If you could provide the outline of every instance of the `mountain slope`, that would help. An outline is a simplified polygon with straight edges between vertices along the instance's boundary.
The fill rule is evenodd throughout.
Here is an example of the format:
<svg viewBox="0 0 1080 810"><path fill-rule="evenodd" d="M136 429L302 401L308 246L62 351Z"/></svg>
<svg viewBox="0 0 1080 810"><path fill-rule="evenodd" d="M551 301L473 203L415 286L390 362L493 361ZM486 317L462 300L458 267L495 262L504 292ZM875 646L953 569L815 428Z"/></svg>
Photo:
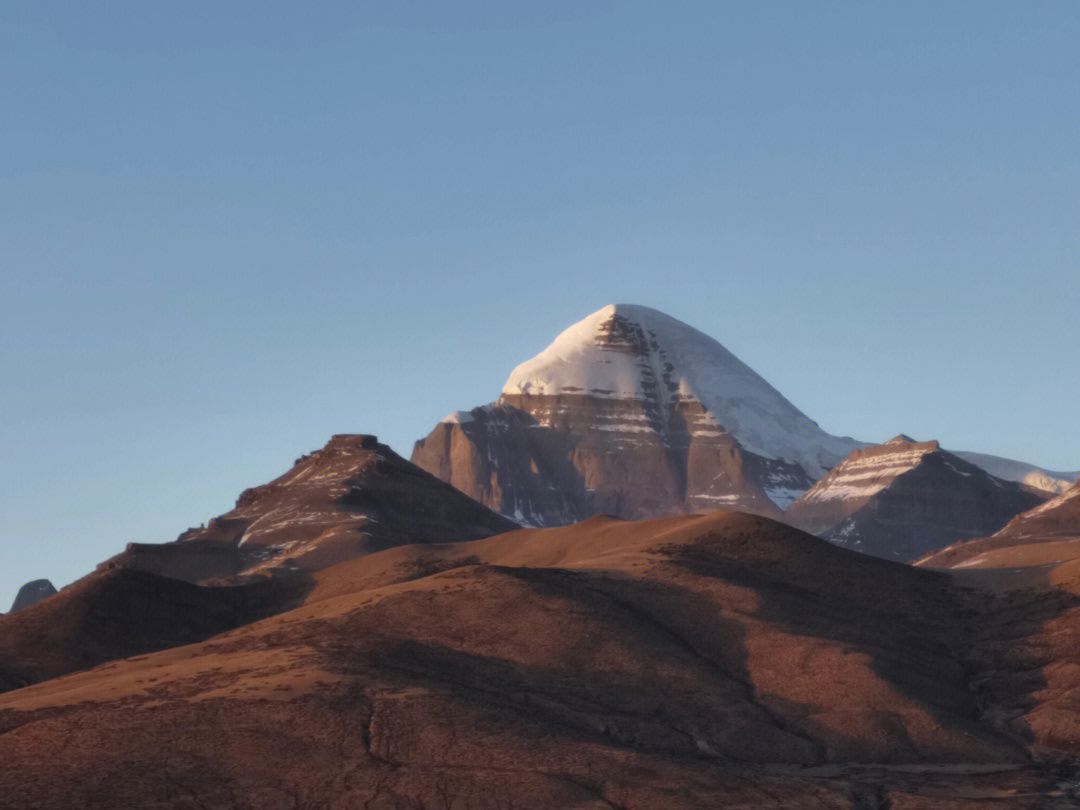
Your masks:
<svg viewBox="0 0 1080 810"><path fill-rule="evenodd" d="M1056 494L1060 494L1069 488L1080 476L1080 471L1065 472L1048 470L1028 463L975 452L963 451L954 451L956 455L980 467L991 474L1005 480L1016 481L1037 489L1041 489Z"/></svg>
<svg viewBox="0 0 1080 810"><path fill-rule="evenodd" d="M0 618L0 691L18 688L119 658L195 642L280 611L303 593L303 582L265 579L235 587L203 587L137 570L117 569L96 571L46 599Z"/></svg>
<svg viewBox="0 0 1080 810"><path fill-rule="evenodd" d="M786 522L848 548L899 561L910 560L961 539L977 537L996 530L1018 513L1041 503L1047 495L995 477L939 447L937 442L917 442L901 435L882 445L855 451L790 506L785 514Z"/></svg>
<svg viewBox="0 0 1080 810"><path fill-rule="evenodd" d="M311 586L313 572L377 550L410 543L446 543L493 535L519 527L405 461L370 436L338 435L323 448L299 459L290 471L270 483L242 492L235 509L171 543L131 545L124 552L98 566L98 570L50 597L0 619L0 689L32 683L129 655L190 643L283 610ZM197 583L229 583L243 587L195 587Z"/></svg>
<svg viewBox="0 0 1080 810"><path fill-rule="evenodd" d="M1042 540L1063 540L1080 538L1080 481L1063 493L1041 505L1016 517L997 533L998 537L1011 539L1019 541L1031 538L1038 538Z"/></svg>
<svg viewBox="0 0 1080 810"><path fill-rule="evenodd" d="M765 381L713 339L653 309L631 305L611 305L567 329L543 352L512 371L497 403L451 415L414 447L413 462L496 510L537 525L565 524L599 512L634 518L731 508L772 516L860 443L825 433Z"/></svg>
<svg viewBox="0 0 1080 810"><path fill-rule="evenodd" d="M605 517L561 529L525 530L458 545L397 547L312 573L316 585L296 609L190 646L119 661L0 696L0 806L51 808L100 805L138 807L338 807L605 808L954 808L1043 806L1070 772L1067 757L1046 768L1031 763L1023 720L997 712L998 701L1031 706L1036 685L1011 678L1013 672L1031 673L1027 624L1010 623L1018 651L980 645L979 632L999 609L993 598L953 586L946 576L854 554L769 520L731 512L628 524ZM983 687L982 667L994 668L996 681ZM1050 726L1036 723L1041 746Z"/></svg>
<svg viewBox="0 0 1080 810"><path fill-rule="evenodd" d="M957 543L929 554L918 560L918 564L926 567L957 568L983 567L987 568L1049 566L1080 558L1080 481L1062 494L1013 518L1004 528L990 536Z"/></svg>
<svg viewBox="0 0 1080 810"><path fill-rule="evenodd" d="M205 527L186 531L175 542L163 544L133 544L103 565L107 567L132 567L191 582L200 582L241 574L264 573L274 569L315 570L367 553L399 544L455 541L478 538L517 528L517 524L490 511L401 458L371 435L336 435L323 448L298 459L292 469L273 481L242 492L233 510L209 521Z"/></svg>

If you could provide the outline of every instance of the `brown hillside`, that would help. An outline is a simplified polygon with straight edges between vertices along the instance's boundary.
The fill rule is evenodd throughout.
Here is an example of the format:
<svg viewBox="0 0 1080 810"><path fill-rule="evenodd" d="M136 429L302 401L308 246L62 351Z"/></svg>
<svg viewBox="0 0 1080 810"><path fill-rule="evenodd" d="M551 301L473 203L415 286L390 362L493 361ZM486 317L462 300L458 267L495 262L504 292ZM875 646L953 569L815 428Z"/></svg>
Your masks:
<svg viewBox="0 0 1080 810"><path fill-rule="evenodd" d="M1056 682L1043 669L1039 632L1073 611L1071 594L1029 599L1020 607L953 585L947 576L856 555L764 518L716 513L636 523L599 518L561 529L519 531L470 543L394 548L317 572L303 606L193 645L117 661L0 696L0 806L501 808L928 807L1039 807L1060 791L1061 767L1034 767L1030 750L1059 753L1076 744L1042 691Z"/></svg>

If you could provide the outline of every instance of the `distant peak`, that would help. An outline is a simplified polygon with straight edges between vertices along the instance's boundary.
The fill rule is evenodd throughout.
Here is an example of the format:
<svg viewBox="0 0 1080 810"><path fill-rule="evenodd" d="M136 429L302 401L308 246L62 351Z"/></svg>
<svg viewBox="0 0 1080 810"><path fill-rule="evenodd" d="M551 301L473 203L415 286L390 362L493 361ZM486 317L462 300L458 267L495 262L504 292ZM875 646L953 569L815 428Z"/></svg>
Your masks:
<svg viewBox="0 0 1080 810"><path fill-rule="evenodd" d="M301 467L308 467L314 463L333 462L342 457L367 457L371 451L386 453L393 453L390 449L379 443L376 436L369 434L334 434L323 447L298 457L294 463L294 471ZM240 496L242 500L248 497L253 490L245 490Z"/></svg>
<svg viewBox="0 0 1080 810"><path fill-rule="evenodd" d="M673 393L684 379L700 371L710 376L719 375L746 379L757 376L711 337L657 310L635 304L609 304L563 330L543 352L514 369L503 389L503 394L588 394L606 397L642 398L646 389L655 389L658 371L666 372L671 379Z"/></svg>
<svg viewBox="0 0 1080 810"><path fill-rule="evenodd" d="M695 333L705 340L714 340L678 319L657 309L642 305L623 303L614 303L604 307L581 320L577 325L583 325L588 324L595 327L614 318L630 322L647 329L656 330L677 329Z"/></svg>
<svg viewBox="0 0 1080 810"><path fill-rule="evenodd" d="M669 315L653 308L641 305L624 303L610 304L597 311L594 316L598 315L609 317L614 315L632 319L653 316L658 316L667 319L673 319Z"/></svg>
<svg viewBox="0 0 1080 810"><path fill-rule="evenodd" d="M377 448L379 444L378 439L375 435L367 434L337 434L332 436L323 449L357 450L362 449L373 449Z"/></svg>
<svg viewBox="0 0 1080 810"><path fill-rule="evenodd" d="M24 584L19 590L12 606L11 611L13 612L29 606L58 592L49 579L38 579Z"/></svg>
<svg viewBox="0 0 1080 810"><path fill-rule="evenodd" d="M941 446L937 440L919 441L905 434L900 434L879 446L883 448L888 447L894 448L902 446L906 447L910 446L914 449L926 452L939 451ZM867 449L872 451L872 447Z"/></svg>

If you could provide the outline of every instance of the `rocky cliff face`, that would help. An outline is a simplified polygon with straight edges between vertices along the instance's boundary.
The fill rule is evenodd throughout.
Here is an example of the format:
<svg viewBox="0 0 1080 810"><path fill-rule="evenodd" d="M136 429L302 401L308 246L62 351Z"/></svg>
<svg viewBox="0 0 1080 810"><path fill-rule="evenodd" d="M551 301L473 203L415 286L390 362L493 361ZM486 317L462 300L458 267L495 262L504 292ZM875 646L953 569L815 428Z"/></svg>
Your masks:
<svg viewBox="0 0 1080 810"><path fill-rule="evenodd" d="M1042 503L1048 494L994 476L940 448L937 442L916 442L903 435L884 444L855 451L790 506L784 519L792 525L818 535L844 547L890 559L907 561L959 540L983 536L998 529L1018 513Z"/></svg>
<svg viewBox="0 0 1080 810"><path fill-rule="evenodd" d="M163 544L130 544L126 551L102 565L106 567L132 567L195 583L244 573L267 572L283 569L317 570L364 554L397 545L470 540L518 528L516 524L481 505L403 459L371 435L337 435L324 448L298 459L290 471L267 484L242 492L233 510L209 521L206 526L186 531L175 542Z"/></svg>
<svg viewBox="0 0 1080 810"><path fill-rule="evenodd" d="M826 434L753 371L711 338L653 309L618 304L600 310L561 334L549 348L512 372L497 403L451 415L414 447L413 462L497 511L535 525L562 525L600 512L633 519L726 508L773 516L860 442Z"/></svg>

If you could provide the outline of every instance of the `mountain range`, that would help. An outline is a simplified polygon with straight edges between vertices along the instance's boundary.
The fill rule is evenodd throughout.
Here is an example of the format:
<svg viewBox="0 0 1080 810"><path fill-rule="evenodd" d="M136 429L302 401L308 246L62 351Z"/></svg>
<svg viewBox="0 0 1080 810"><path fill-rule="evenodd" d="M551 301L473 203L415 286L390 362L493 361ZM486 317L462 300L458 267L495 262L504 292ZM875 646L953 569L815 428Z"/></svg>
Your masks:
<svg viewBox="0 0 1080 810"><path fill-rule="evenodd" d="M415 445L411 463L369 434L339 434L274 480L240 493L234 509L163 544L132 544L59 593L45 581L30 583L0 624L0 808L145 807L651 810L766 807L870 810L1080 807L1080 482L1021 462L947 450L903 435L879 445L828 434L716 341L654 309L619 305L604 308L564 332L541 354L514 369L496 402L452 414Z"/></svg>
<svg viewBox="0 0 1080 810"><path fill-rule="evenodd" d="M602 512L631 519L726 508L773 516L861 443L827 434L756 373L710 337L655 310L640 306L614 305L602 309L562 332L548 348L512 371L497 402L451 415L415 446L412 461L496 510L533 525L560 525Z"/></svg>
<svg viewBox="0 0 1080 810"><path fill-rule="evenodd" d="M1052 495L1021 483L1001 479L951 453L942 450L936 441L918 442L901 435L881 445L856 450L795 501L785 512L785 521L839 545L873 555L907 561L960 540L978 537L994 532L1019 513L1037 506Z"/></svg>
<svg viewBox="0 0 1080 810"><path fill-rule="evenodd" d="M920 536L905 539L885 529L892 517L868 521L864 510L858 534L847 541L866 552L904 561L960 539L991 533L1018 513L1063 490L1080 475L1043 470L1026 463L970 452L949 453L937 447L909 469L895 446L867 450L868 442L828 434L714 339L656 310L636 305L609 305L565 330L541 353L512 370L497 401L448 416L414 447L411 461L473 498L528 526L564 525L599 513L634 519L694 513L722 507L776 518L835 537L846 529L820 520L826 499L835 510L845 492L837 477L850 481L851 471L863 469L870 480L869 457L894 460L903 477L898 483L876 476L873 510L887 509L889 498L934 505L916 521L909 509L904 518ZM900 495L939 459L947 459L922 485L921 495Z"/></svg>

